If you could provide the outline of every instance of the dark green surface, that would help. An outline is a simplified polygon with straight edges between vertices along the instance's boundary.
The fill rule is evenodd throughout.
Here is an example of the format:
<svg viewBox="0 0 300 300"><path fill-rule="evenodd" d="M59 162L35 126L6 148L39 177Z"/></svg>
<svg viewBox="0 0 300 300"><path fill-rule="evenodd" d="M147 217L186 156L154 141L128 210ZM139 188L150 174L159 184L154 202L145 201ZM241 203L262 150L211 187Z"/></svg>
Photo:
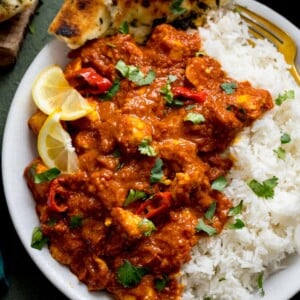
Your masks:
<svg viewBox="0 0 300 300"><path fill-rule="evenodd" d="M6 271L10 285L8 291L2 295L0 288L0 299L7 300L67 300L46 278L37 268L22 246L10 220L1 186L0 184L0 244L6 264ZM40 5L35 16L32 19L31 26L33 33L28 32L19 55L17 63L10 71L4 74L0 74L0 140L2 141L3 132L6 118L12 98L23 75L28 67L42 47L51 39L47 32L48 26L63 1L64 0L45 0ZM297 1L278 2L273 1L261 0L261 2L268 5L285 16L292 22L300 28L298 12L296 8Z"/></svg>

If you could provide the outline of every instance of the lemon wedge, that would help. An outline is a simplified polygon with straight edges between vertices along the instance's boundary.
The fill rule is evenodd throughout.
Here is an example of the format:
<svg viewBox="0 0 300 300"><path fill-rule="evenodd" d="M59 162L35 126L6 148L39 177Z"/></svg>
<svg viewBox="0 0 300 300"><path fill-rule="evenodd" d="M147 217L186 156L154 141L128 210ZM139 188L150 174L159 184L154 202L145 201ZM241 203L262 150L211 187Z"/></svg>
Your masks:
<svg viewBox="0 0 300 300"><path fill-rule="evenodd" d="M37 142L37 149L40 156L42 160L48 168L57 168L63 173L75 173L78 169L78 158L74 148L72 145L72 141L70 136L68 132L64 129L60 121L61 117L61 112L54 112L48 117L39 132Z"/></svg>
<svg viewBox="0 0 300 300"><path fill-rule="evenodd" d="M35 104L45 114L49 115L55 111L61 110L60 119L68 121L75 120L87 115L92 111L92 109L88 102L76 89L71 86L65 78L63 71L59 65L51 65L42 71L37 77L32 87L32 96Z"/></svg>

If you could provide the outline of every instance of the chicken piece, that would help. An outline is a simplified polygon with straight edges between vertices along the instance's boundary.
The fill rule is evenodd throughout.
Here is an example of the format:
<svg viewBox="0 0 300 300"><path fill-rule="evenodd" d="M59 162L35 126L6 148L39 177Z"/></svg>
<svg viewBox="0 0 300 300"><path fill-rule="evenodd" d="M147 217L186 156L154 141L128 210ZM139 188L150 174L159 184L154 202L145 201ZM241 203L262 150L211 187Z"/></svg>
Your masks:
<svg viewBox="0 0 300 300"><path fill-rule="evenodd" d="M38 135L39 132L44 123L48 116L39 110L37 110L37 112L32 115L28 121L28 125L29 127L35 135Z"/></svg>

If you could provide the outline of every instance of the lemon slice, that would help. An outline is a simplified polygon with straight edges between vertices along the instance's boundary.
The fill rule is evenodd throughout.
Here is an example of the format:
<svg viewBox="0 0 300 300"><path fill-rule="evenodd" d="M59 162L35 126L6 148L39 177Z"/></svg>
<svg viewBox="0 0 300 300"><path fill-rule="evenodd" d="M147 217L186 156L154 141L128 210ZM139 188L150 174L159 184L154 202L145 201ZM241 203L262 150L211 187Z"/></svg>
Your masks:
<svg viewBox="0 0 300 300"><path fill-rule="evenodd" d="M56 65L51 65L40 73L36 79L32 88L32 97L37 107L43 112L48 115L59 110L61 111L60 119L69 121L78 119L86 115L92 111L92 109L87 100L74 88L68 83L60 66Z"/></svg>
<svg viewBox="0 0 300 300"><path fill-rule="evenodd" d="M72 141L70 136L68 132L63 128L60 122L61 117L59 112L53 112L46 120L39 132L37 142L37 149L40 156L43 161L47 167L52 168L57 167L62 173L75 173L78 169L78 158L74 148L72 145Z"/></svg>

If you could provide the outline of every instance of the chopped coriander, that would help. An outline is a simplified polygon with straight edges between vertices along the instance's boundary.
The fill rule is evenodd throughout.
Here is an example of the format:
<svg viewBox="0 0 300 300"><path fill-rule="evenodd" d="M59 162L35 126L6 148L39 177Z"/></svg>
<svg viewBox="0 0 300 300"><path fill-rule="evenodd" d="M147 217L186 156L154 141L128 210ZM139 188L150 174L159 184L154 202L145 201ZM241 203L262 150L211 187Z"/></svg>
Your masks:
<svg viewBox="0 0 300 300"><path fill-rule="evenodd" d="M195 229L196 229L197 233L198 232L202 231L206 233L210 236L215 235L217 232L215 228L211 226L205 224L203 220L204 219L200 219Z"/></svg>
<svg viewBox="0 0 300 300"><path fill-rule="evenodd" d="M290 100L295 99L295 94L293 90L287 90L289 91L285 91L283 94L279 94L275 100L276 105L280 106L281 104L287 100Z"/></svg>
<svg viewBox="0 0 300 300"><path fill-rule="evenodd" d="M204 215L207 220L211 220L214 217L216 209L216 203L215 201L211 203Z"/></svg>
<svg viewBox="0 0 300 300"><path fill-rule="evenodd" d="M100 98L104 100L111 100L117 93L120 89L120 80L118 77L113 83L111 87L107 92L102 95L100 95Z"/></svg>
<svg viewBox="0 0 300 300"><path fill-rule="evenodd" d="M240 219L239 218L235 220L235 223L229 225L229 228L232 229L243 229L241 228L245 227L245 223Z"/></svg>
<svg viewBox="0 0 300 300"><path fill-rule="evenodd" d="M223 176L221 176L219 177L212 182L211 187L214 190L223 191L227 184L228 183L225 177Z"/></svg>
<svg viewBox="0 0 300 300"><path fill-rule="evenodd" d="M287 133L283 133L280 138L281 144L286 144L290 142L291 140L291 138L289 134Z"/></svg>
<svg viewBox="0 0 300 300"><path fill-rule="evenodd" d="M230 208L228 212L228 216L235 216L241 213L243 206L243 200L241 200L239 204L237 206Z"/></svg>
<svg viewBox="0 0 300 300"><path fill-rule="evenodd" d="M46 243L48 242L48 238L44 236L40 227L35 227L33 230L31 242L31 247L37 249L37 250L41 250Z"/></svg>
<svg viewBox="0 0 300 300"><path fill-rule="evenodd" d="M169 75L168 78L167 83L161 88L160 92L164 97L165 101L166 99L166 104L172 106L180 106L182 105L182 101L181 101L174 99L174 96L171 90L171 83L175 82L177 79L177 77L173 75Z"/></svg>
<svg viewBox="0 0 300 300"><path fill-rule="evenodd" d="M163 163L162 159L158 158L157 158L154 166L151 170L150 181L150 183L159 183L163 176L163 172L162 167L163 167Z"/></svg>
<svg viewBox="0 0 300 300"><path fill-rule="evenodd" d="M203 300L211 300L211 297L206 296L206 298L205 296Z"/></svg>
<svg viewBox="0 0 300 300"><path fill-rule="evenodd" d="M143 139L140 144L138 148L141 154L146 155L152 157L157 155L157 153L154 148L150 145L151 139Z"/></svg>
<svg viewBox="0 0 300 300"><path fill-rule="evenodd" d="M155 72L152 70L149 71L147 75L146 75L138 68L134 66L130 65L126 65L124 61L120 60L119 60L116 65L116 69L121 73L123 77L127 78L139 86L142 86L151 84L154 80L156 76Z"/></svg>
<svg viewBox="0 0 300 300"><path fill-rule="evenodd" d="M272 178L265 180L261 183L254 179L251 180L248 184L248 185L257 196L260 197L268 199L269 198L273 198L274 194L274 188L277 186L278 182L278 178L274 176Z"/></svg>
<svg viewBox="0 0 300 300"><path fill-rule="evenodd" d="M194 108L195 108L196 105L194 104L189 104L191 105L187 105L185 108L185 110L190 110Z"/></svg>
<svg viewBox="0 0 300 300"><path fill-rule="evenodd" d="M119 32L123 34L128 34L129 32L129 25L127 21L126 21L122 22L122 23L119 28Z"/></svg>
<svg viewBox="0 0 300 300"><path fill-rule="evenodd" d="M46 224L51 227L55 226L57 223L57 219L56 218L52 218L48 220Z"/></svg>
<svg viewBox="0 0 300 300"><path fill-rule="evenodd" d="M33 165L30 170L33 177L34 183L36 183L36 184L48 182L56 178L61 172L59 169L55 168L48 169L47 171L40 173L36 173L36 169L34 168L37 167Z"/></svg>
<svg viewBox="0 0 300 300"><path fill-rule="evenodd" d="M263 295L264 297L265 293L263 286L263 277L264 273L262 273L264 272L260 273L257 279L257 283L258 287L260 289L260 293L262 297Z"/></svg>
<svg viewBox="0 0 300 300"><path fill-rule="evenodd" d="M146 218L143 218L139 224L138 225L138 226L141 230L143 232L144 236L150 236L153 232L154 230L155 232L156 228L153 222L150 220Z"/></svg>
<svg viewBox="0 0 300 300"><path fill-rule="evenodd" d="M283 147L278 147L278 148L273 150L273 151L277 156L278 158L284 160L286 157L286 153L285 149L281 148Z"/></svg>
<svg viewBox="0 0 300 300"><path fill-rule="evenodd" d="M122 284L125 288L129 288L139 284L139 283L145 274L146 275L148 272L146 268L135 266L131 264L128 260L125 260L123 264L117 270L117 279L121 285Z"/></svg>
<svg viewBox="0 0 300 300"><path fill-rule="evenodd" d="M165 288L169 280L168 276L165 275L161 278L155 278L154 285L155 285L155 289L160 292Z"/></svg>
<svg viewBox="0 0 300 300"><path fill-rule="evenodd" d="M235 91L237 87L237 84L234 82L224 82L226 83L222 83L221 86L222 90L227 94L233 94Z"/></svg>
<svg viewBox="0 0 300 300"><path fill-rule="evenodd" d="M173 14L180 15L185 13L186 11L186 9L181 6L183 1L184 0L173 0L171 4L170 9Z"/></svg>
<svg viewBox="0 0 300 300"><path fill-rule="evenodd" d="M77 228L82 226L83 217L80 215L73 215L72 217L71 215L70 222L70 228L73 229Z"/></svg>
<svg viewBox="0 0 300 300"><path fill-rule="evenodd" d="M145 192L132 189L130 189L127 196L125 201L124 202L124 207L125 207L134 202L141 199L145 199L147 196L147 194Z"/></svg>
<svg viewBox="0 0 300 300"><path fill-rule="evenodd" d="M198 113L189 112L184 119L184 121L189 121L193 123L194 124L199 124L205 121L205 117L202 114Z"/></svg>
<svg viewBox="0 0 300 300"><path fill-rule="evenodd" d="M218 281L221 282L226 280L226 278L225 277L221 277Z"/></svg>

